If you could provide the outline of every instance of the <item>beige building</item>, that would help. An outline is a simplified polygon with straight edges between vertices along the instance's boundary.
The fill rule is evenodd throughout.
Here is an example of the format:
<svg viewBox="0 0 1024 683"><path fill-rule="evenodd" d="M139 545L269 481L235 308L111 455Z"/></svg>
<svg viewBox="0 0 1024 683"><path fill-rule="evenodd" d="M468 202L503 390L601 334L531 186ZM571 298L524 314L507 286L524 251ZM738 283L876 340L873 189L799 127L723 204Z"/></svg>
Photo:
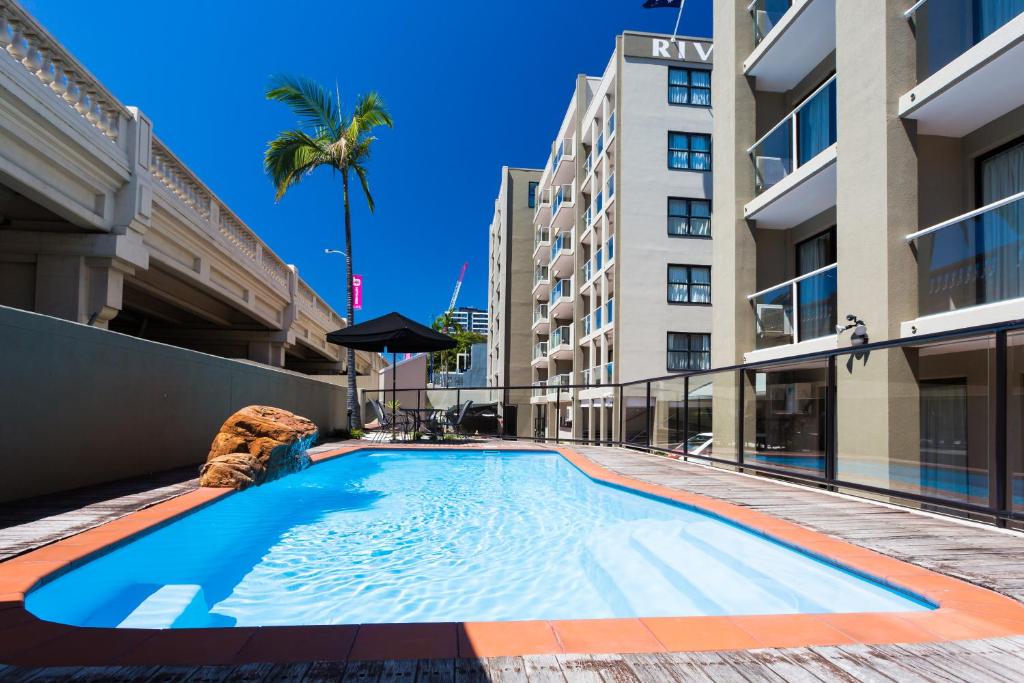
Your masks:
<svg viewBox="0 0 1024 683"><path fill-rule="evenodd" d="M1007 382L1010 420L1020 421L1020 336L991 334L940 344L914 343L915 336L1024 319L1021 223L1024 193L1024 2L757 0L752 3L719 0L714 7L716 62L712 85L716 142L713 289L715 293L713 365L774 362L741 375L742 388L729 372L715 376L714 450L717 458L735 459L737 438L742 433L744 461L769 465L806 476L834 476L843 481L985 506L1007 491L988 486L1001 450L997 387ZM901 347L819 360L787 361L806 353L841 348L861 339L863 332L874 341L906 339ZM1006 451L1020 473L1020 429ZM1003 339L1009 345L1009 376L1001 368ZM743 412L736 410L736 389L744 391ZM837 331L860 320L864 327Z"/></svg>
<svg viewBox="0 0 1024 683"><path fill-rule="evenodd" d="M616 37L614 53L601 77L578 76L540 179L534 216L532 350L535 424L548 435L607 440L618 434L613 383L709 366L711 337L711 171L712 167L710 78L712 44L703 40L628 32Z"/></svg>

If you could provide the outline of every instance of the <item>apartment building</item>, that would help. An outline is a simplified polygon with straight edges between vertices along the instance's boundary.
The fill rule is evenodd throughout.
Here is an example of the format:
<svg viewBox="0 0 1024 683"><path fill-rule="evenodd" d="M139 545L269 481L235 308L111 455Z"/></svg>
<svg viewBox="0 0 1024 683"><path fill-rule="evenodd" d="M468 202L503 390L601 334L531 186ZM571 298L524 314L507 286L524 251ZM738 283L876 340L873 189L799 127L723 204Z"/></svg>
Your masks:
<svg viewBox="0 0 1024 683"><path fill-rule="evenodd" d="M466 331L471 331L486 336L489 332L489 318L488 311L474 307L460 306L452 311L452 320L462 329Z"/></svg>
<svg viewBox="0 0 1024 683"><path fill-rule="evenodd" d="M707 40L628 32L616 37L614 51L601 77L578 75L537 187L533 220L532 321L532 368L534 424L538 433L606 441L617 434L612 383L709 366L711 338L711 80L712 44ZM595 385L585 389L569 388L576 385Z"/></svg>
<svg viewBox="0 0 1024 683"><path fill-rule="evenodd" d="M499 190L489 231L488 316L486 378L489 387L528 386L531 380L530 367L530 329L533 309L530 288L533 275L533 227L532 222L536 191L541 175L541 170L503 167ZM522 411L525 420L529 419L528 411ZM526 421L522 433L526 433Z"/></svg>
<svg viewBox="0 0 1024 683"><path fill-rule="evenodd" d="M714 423L715 457L734 458L738 433L747 462L768 462L804 475L829 476L859 484L978 504L986 495L1007 495L988 483L999 451L1008 453L1016 478L1021 471L1020 428L999 426L996 415L1021 417L1023 336L994 332L943 343L912 342L918 336L1024 319L1024 240L1024 2L776 0L715 0L716 64L711 84L716 148L712 228L715 244L711 283L715 294L713 366L769 362L762 370L716 376ZM839 355L832 361L786 360L807 353L855 345L864 340L909 340L897 348ZM823 469L827 450L837 454L834 473ZM736 389L748 398L737 409Z"/></svg>

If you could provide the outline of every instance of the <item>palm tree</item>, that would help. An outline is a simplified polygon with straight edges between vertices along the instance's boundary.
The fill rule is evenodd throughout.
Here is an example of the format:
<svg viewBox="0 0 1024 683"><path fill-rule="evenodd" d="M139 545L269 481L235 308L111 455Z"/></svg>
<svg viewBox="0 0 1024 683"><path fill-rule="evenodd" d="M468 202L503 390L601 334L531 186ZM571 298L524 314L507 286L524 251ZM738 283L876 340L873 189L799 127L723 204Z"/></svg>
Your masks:
<svg viewBox="0 0 1024 683"><path fill-rule="evenodd" d="M264 168L274 184L277 202L283 197L287 190L316 169L326 167L341 177L344 214L347 310L348 325L354 324L353 280L353 254L349 192L350 171L358 178L370 210L374 212L374 202L368 186L367 165L375 138L371 131L380 126L393 127L393 122L380 97L374 92L358 97L351 113L343 111L339 92L332 93L316 82L306 78L278 75L272 78L266 93L267 100L285 103L299 119L299 128L283 131L267 145L264 157ZM348 413L350 426L358 411L354 348L347 349Z"/></svg>

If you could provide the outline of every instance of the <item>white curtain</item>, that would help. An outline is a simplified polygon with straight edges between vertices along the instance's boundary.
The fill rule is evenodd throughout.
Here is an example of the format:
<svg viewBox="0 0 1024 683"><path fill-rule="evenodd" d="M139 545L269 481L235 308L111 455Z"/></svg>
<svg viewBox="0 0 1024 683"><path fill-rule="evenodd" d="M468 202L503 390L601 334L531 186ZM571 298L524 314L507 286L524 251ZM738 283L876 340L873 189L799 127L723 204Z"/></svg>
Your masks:
<svg viewBox="0 0 1024 683"><path fill-rule="evenodd" d="M1024 296L1024 277L1022 260L1024 215L1024 200L1018 200L982 215L980 220L976 222L974 238L978 265L977 275L981 280L977 286L978 303L998 301ZM989 158L982 163L981 173L982 189L981 203L985 205L1024 191L1024 142Z"/></svg>

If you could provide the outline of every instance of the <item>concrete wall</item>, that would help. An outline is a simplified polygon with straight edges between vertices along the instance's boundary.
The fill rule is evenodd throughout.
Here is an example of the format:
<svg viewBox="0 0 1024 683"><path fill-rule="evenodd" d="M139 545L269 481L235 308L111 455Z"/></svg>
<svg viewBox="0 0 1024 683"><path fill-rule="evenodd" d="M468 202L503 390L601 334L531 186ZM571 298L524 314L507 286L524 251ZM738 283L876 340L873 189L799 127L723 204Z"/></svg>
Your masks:
<svg viewBox="0 0 1024 683"><path fill-rule="evenodd" d="M12 500L189 465L199 466L205 459L213 436L227 417L245 405L266 404L290 410L317 422L322 434L346 427L346 389L299 374L244 361L228 360L33 313L0 306L0 460L0 501Z"/></svg>

